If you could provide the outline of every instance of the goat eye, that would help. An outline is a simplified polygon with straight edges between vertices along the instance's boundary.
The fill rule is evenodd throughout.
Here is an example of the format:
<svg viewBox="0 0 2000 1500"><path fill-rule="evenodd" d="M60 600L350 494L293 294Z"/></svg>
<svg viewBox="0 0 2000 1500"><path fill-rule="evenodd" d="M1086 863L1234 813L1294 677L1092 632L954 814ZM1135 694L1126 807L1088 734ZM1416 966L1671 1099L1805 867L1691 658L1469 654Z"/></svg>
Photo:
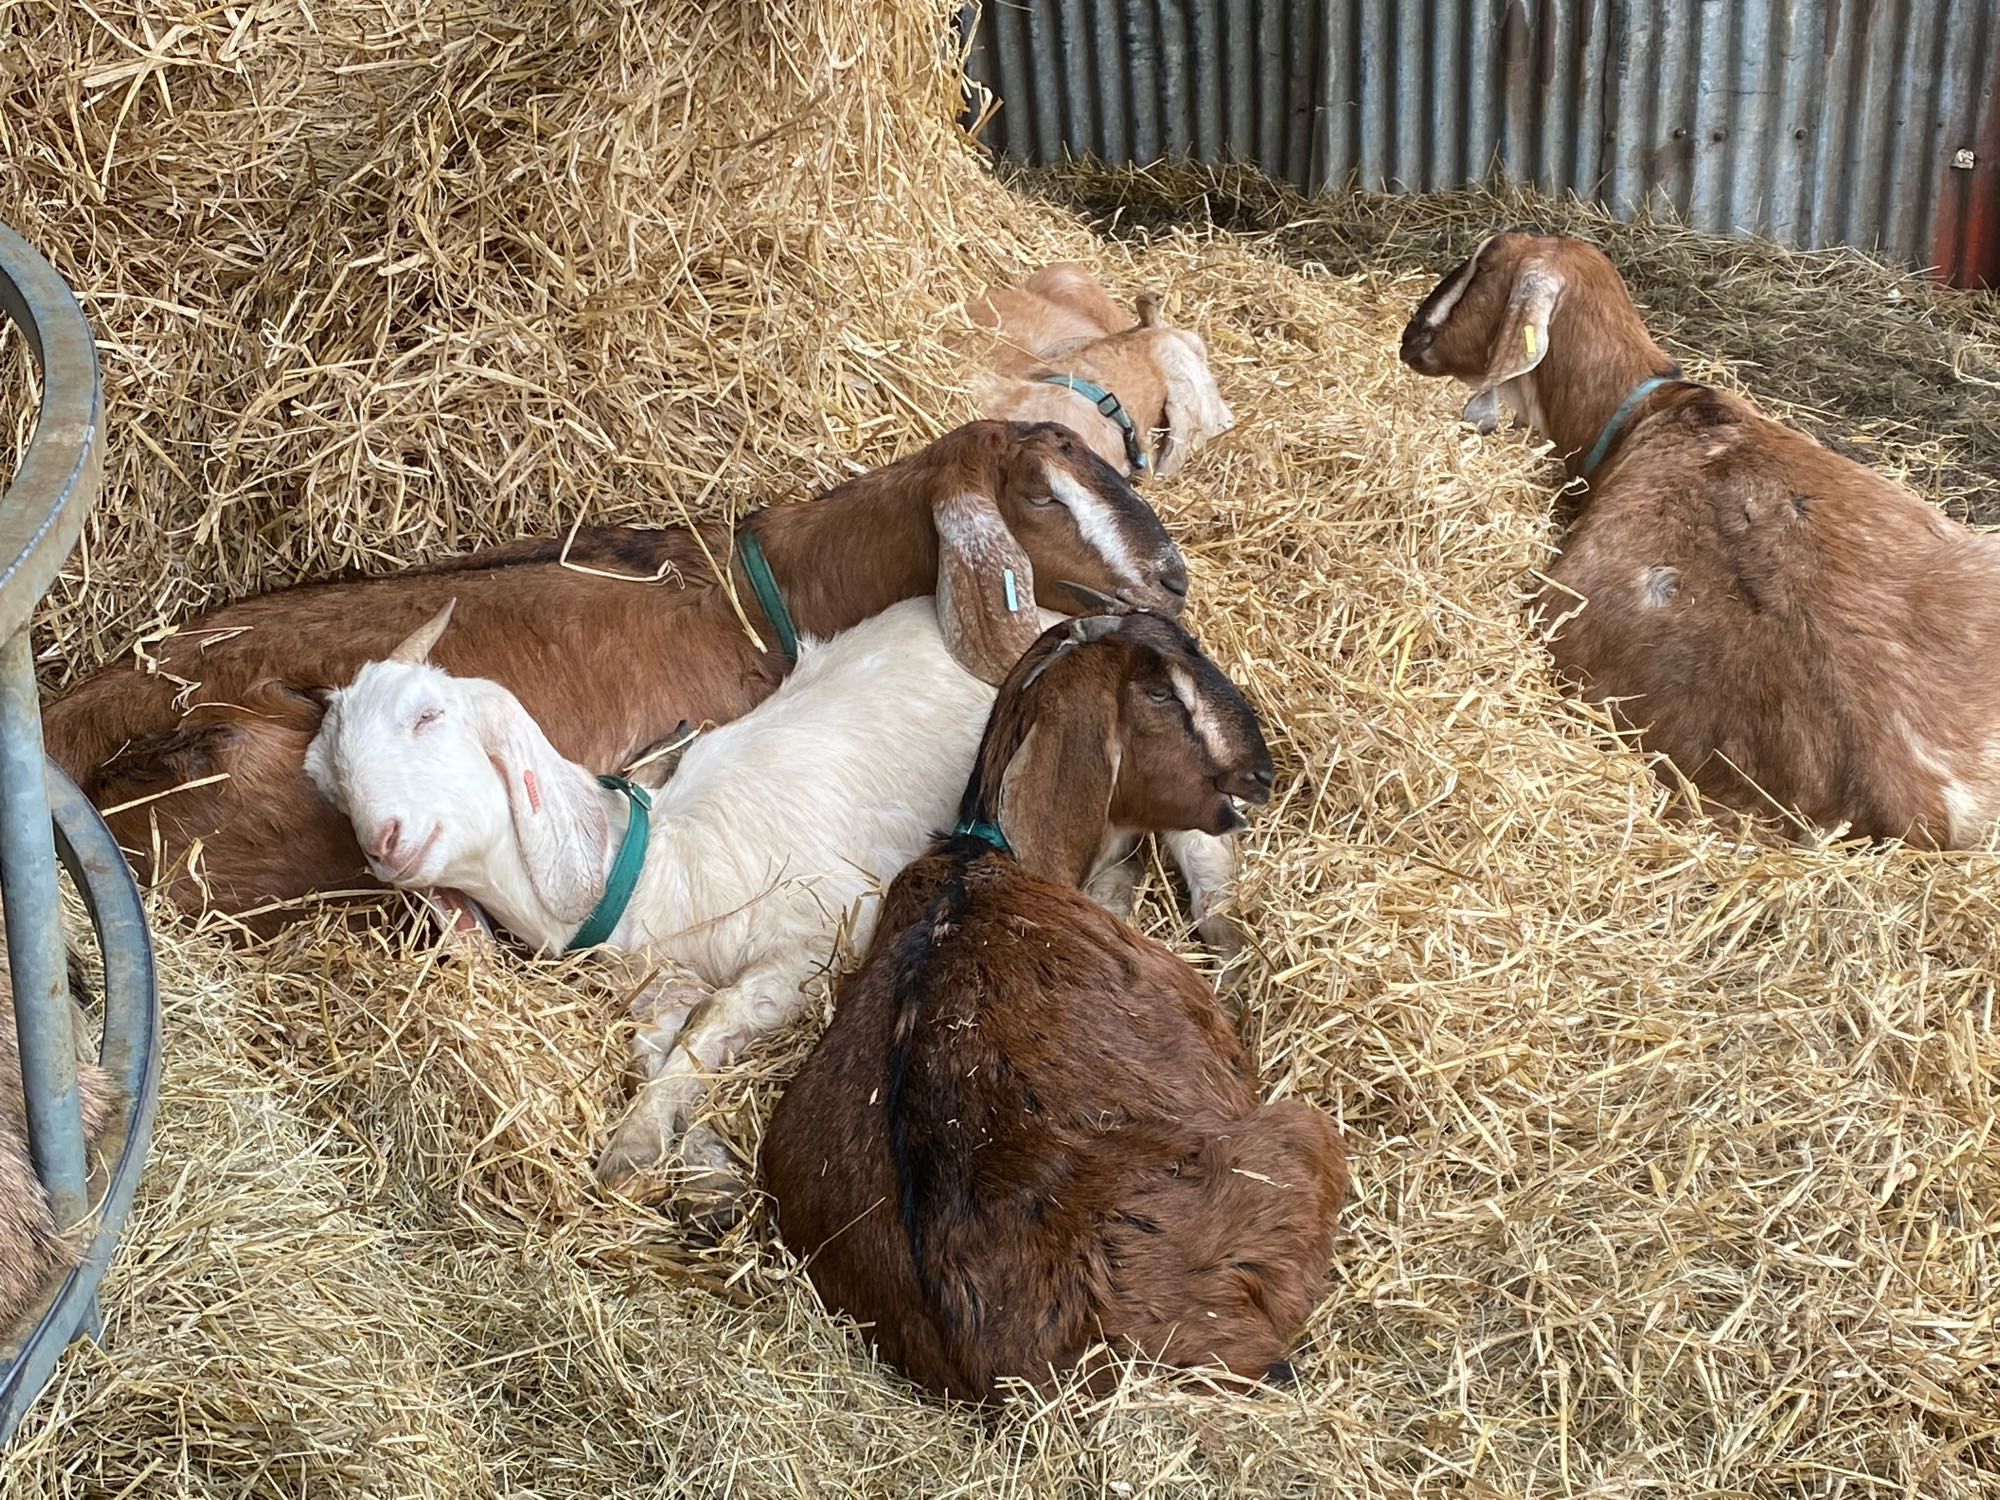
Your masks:
<svg viewBox="0 0 2000 1500"><path fill-rule="evenodd" d="M1176 695L1171 687L1159 686L1148 689L1148 696L1152 702L1163 705L1174 702Z"/></svg>
<svg viewBox="0 0 2000 1500"><path fill-rule="evenodd" d="M442 717L443 709L436 707L432 707L420 712L413 725L413 732L419 732L431 726Z"/></svg>
<svg viewBox="0 0 2000 1500"><path fill-rule="evenodd" d="M1037 494L1031 493L1028 498L1030 506L1039 507L1047 507L1059 503L1055 495L1051 491Z"/></svg>

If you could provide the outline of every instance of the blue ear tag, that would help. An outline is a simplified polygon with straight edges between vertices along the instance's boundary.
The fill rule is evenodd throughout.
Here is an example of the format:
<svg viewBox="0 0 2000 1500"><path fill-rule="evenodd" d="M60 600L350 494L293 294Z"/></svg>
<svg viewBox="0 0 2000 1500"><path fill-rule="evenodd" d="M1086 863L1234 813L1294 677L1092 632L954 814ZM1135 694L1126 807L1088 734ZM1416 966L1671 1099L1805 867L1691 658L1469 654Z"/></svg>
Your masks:
<svg viewBox="0 0 2000 1500"><path fill-rule="evenodd" d="M1011 612L1017 612L1019 608L1016 580L1014 571L1010 568L1003 570L1003 576L1007 609Z"/></svg>

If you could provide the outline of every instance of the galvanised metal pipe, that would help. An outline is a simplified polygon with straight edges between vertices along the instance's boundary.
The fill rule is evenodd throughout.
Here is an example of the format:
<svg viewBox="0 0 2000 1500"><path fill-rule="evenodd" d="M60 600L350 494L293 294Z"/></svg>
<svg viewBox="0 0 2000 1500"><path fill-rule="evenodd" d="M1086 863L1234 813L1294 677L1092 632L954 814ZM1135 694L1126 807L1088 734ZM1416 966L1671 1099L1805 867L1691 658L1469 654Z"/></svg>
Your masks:
<svg viewBox="0 0 2000 1500"><path fill-rule="evenodd" d="M39 699L28 629L22 629L0 647L0 878L29 1143L36 1171L47 1191L57 1228L67 1231L87 1213L85 1160L73 1030L53 833L46 790Z"/></svg>

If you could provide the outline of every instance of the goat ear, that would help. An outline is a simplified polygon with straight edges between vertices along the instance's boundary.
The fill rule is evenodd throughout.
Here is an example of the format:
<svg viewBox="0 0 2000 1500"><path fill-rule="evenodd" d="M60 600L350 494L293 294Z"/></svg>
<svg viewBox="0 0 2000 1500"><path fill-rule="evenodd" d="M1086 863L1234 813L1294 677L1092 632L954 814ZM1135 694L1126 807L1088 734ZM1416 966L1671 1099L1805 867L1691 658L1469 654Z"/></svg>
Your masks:
<svg viewBox="0 0 2000 1500"><path fill-rule="evenodd" d="M427 622L393 649L388 659L413 665L424 663L449 622L456 604L454 596Z"/></svg>
<svg viewBox="0 0 2000 1500"><path fill-rule="evenodd" d="M1153 471L1161 478L1169 477L1178 471L1197 448L1234 426L1233 413L1221 396L1203 350L1191 334L1175 333L1162 340L1158 362L1165 382L1164 431L1158 440Z"/></svg>
<svg viewBox="0 0 2000 1500"><path fill-rule="evenodd" d="M935 604L947 648L959 665L997 687L1040 632L1032 565L988 493L970 490L948 495L933 508L940 552Z"/></svg>
<svg viewBox="0 0 2000 1500"><path fill-rule="evenodd" d="M1488 352L1488 364L1477 391L1464 408L1464 419L1474 424L1482 434L1491 433L1500 422L1498 387L1533 371L1547 355L1550 321L1562 288L1562 279L1539 260L1528 261L1518 275L1499 328Z"/></svg>
<svg viewBox="0 0 2000 1500"><path fill-rule="evenodd" d="M1165 326L1161 314L1161 300L1158 295L1149 291L1141 294L1135 300L1135 309L1140 327L1152 328Z"/></svg>
<svg viewBox="0 0 2000 1500"><path fill-rule="evenodd" d="M1002 825L1028 873L1079 886L1087 875L1102 841L1121 759L1114 700L1098 694L1081 694L1064 699L1059 712L1038 717L1002 773L999 806Z"/></svg>
<svg viewBox="0 0 2000 1500"><path fill-rule="evenodd" d="M511 694L496 687L475 699L472 716L482 745L505 790L518 850L532 887L547 912L560 922L581 923L602 895L605 847L611 832L595 780L559 756L533 719Z"/></svg>

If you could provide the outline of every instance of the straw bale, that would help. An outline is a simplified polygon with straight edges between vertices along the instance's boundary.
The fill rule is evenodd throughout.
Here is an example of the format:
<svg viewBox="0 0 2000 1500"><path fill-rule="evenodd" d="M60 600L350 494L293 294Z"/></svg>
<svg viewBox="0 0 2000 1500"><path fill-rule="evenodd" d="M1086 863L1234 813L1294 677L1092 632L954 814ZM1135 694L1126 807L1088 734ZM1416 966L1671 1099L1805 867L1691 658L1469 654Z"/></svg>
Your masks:
<svg viewBox="0 0 2000 1500"><path fill-rule="evenodd" d="M1203 331L1239 427L1152 496L1191 557L1196 627L1267 718L1281 789L1248 838L1242 912L1254 944L1243 1013L1272 1093L1322 1102L1350 1133L1358 1188L1290 1394L1241 1395L1134 1370L1109 1397L1019 1398L990 1420L917 1397L821 1310L761 1213L714 1241L593 1189L589 1154L618 1105L619 1003L578 965L430 954L399 904L360 934L327 917L253 952L161 913L171 1059L155 1161L107 1293L109 1345L73 1354L8 1460L8 1494L759 1495L2000 1495L1999 861L1973 855L1753 845L1666 815L1642 759L1555 691L1521 610L1523 576L1548 555L1553 469L1531 443L1460 431L1451 394L1396 367L1394 335L1443 253L1480 230L1464 202L1404 207L1450 227L1407 254L1380 203L1285 204L1294 222L1185 223L1185 204L1102 238L1068 206L999 185L957 134L949 4L448 9L407 0L214 10L0 0L15 47L0 89L0 213L48 247L98 321L114 418L111 482L82 557L44 614L51 686L205 600L340 568L378 568L577 518L663 521L789 498L916 445L965 414L964 376L935 335L975 279L1073 255ZM746 1154L819 1017L764 1046L724 1088L720 1116ZM1901 416L1918 430L1882 451L1977 466L1965 427ZM1838 426L1851 372L1799 363L1792 392ZM1716 378L1763 381L1721 337L1696 349ZM1685 235L1641 226L1629 238L1669 267ZM1156 874L1140 919L1179 942ZM1710 274L1711 329L1730 327L1729 276ZM1369 251L1330 261L1309 235L1339 230ZM1849 315L1851 283L1799 323Z"/></svg>

